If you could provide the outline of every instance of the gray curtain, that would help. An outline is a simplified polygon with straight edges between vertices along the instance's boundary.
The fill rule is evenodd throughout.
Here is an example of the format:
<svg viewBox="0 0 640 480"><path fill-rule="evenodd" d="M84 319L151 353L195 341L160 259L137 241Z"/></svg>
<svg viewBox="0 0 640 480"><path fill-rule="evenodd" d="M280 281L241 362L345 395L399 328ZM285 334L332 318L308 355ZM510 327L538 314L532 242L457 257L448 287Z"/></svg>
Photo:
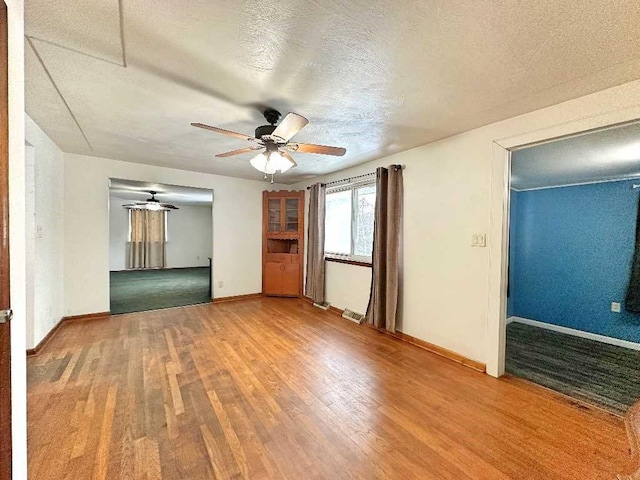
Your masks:
<svg viewBox="0 0 640 480"><path fill-rule="evenodd" d="M317 183L310 187L309 192L310 198L309 202L308 223L307 260L306 272L305 295L317 303L324 303L325 299L325 269L324 252L325 230L325 200L326 188L324 184Z"/></svg>
<svg viewBox="0 0 640 480"><path fill-rule="evenodd" d="M128 268L136 269L155 268L161 268L165 267L166 247L165 225L166 211L130 210L130 216L131 240L129 244L128 261Z"/></svg>
<svg viewBox="0 0 640 480"><path fill-rule="evenodd" d="M373 264L371 292L366 314L366 322L378 327L395 333L397 320L401 281L402 255L403 180L402 167L398 165L392 165L387 168L379 167L376 172L376 199L374 229L374 237L372 258Z"/></svg>

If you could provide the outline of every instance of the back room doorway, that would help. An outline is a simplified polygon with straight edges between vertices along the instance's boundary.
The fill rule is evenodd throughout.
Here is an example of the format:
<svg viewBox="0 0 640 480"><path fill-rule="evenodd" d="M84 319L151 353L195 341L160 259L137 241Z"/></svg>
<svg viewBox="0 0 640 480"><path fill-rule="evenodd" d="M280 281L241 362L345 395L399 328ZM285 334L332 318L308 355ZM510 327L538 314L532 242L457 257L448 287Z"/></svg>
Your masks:
<svg viewBox="0 0 640 480"><path fill-rule="evenodd" d="M213 191L208 189L117 179L109 179L109 246L110 310L112 315L206 303L212 301L212 270L213 230L212 212Z"/></svg>
<svg viewBox="0 0 640 480"><path fill-rule="evenodd" d="M511 174L506 346L506 372L539 384L615 414L622 416L640 397L640 243L640 123L636 122L593 131L515 150L511 155Z"/></svg>

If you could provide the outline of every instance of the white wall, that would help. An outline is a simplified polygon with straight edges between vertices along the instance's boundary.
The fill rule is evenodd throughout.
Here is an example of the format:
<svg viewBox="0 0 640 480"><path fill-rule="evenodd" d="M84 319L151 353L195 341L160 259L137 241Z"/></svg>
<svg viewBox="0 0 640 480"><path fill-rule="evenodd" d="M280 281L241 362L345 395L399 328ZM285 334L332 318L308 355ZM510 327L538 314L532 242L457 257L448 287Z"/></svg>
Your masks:
<svg viewBox="0 0 640 480"><path fill-rule="evenodd" d="M214 297L230 296L261 292L261 238L262 190L279 186L261 182L124 162L115 160L65 153L64 158L64 292L65 315L75 315L109 310L109 248L108 179L113 178L155 182L214 189L213 210L213 259ZM221 280L224 287L217 287Z"/></svg>
<svg viewBox="0 0 640 480"><path fill-rule="evenodd" d="M11 328L11 342L12 426L12 447L13 455L12 478L16 480L26 480L27 476L26 361L26 298L25 205L26 188L25 181L25 130L24 77L24 6L22 0L7 0L8 14L9 89L9 179L10 223L11 301L14 312Z"/></svg>
<svg viewBox="0 0 640 480"><path fill-rule="evenodd" d="M180 205L178 210L173 210L168 213L168 222L167 226L168 240L166 250L166 268L176 268L208 266L208 258L212 256L213 243L212 226L212 206ZM111 271L126 270L126 246L128 234L128 211L122 206L132 201L111 196L109 204L109 267Z"/></svg>
<svg viewBox="0 0 640 480"><path fill-rule="evenodd" d="M29 268L27 272L28 277L33 276L33 317L28 319L27 348L34 348L64 315L63 302L63 153L51 139L27 115L26 120L26 139L30 146L29 150L33 158L33 206L27 203L29 217L27 223L27 246L33 241L34 255L33 262L29 261L28 266L33 266L33 271ZM27 185L27 190L31 191L32 185Z"/></svg>
<svg viewBox="0 0 640 480"><path fill-rule="evenodd" d="M195 267L200 266L208 266L208 258L212 256L212 208L205 206L180 206L178 210L171 211L168 215L168 239L166 252L167 268Z"/></svg>
<svg viewBox="0 0 640 480"><path fill-rule="evenodd" d="M372 269L368 267L348 265L343 263L331 262L326 262L325 280L326 286L325 292L327 301L335 307L342 309L349 309L358 313L365 314L369 300Z"/></svg>
<svg viewBox="0 0 640 480"><path fill-rule="evenodd" d="M393 163L405 164L404 275L403 309L399 326L401 331L487 364L489 373L496 374L497 334L495 298L499 291L499 271L504 266L501 258L505 168L501 158L495 159L494 142L509 147L640 117L640 80L497 123L343 171L294 185L290 188L298 190L318 181L325 182L374 171L377 166L386 166ZM338 274L334 266L329 265L327 272L327 299L337 306L358 309L363 297L362 291L369 288L369 277L361 273L362 267L344 266ZM473 232L489 233L488 248L477 248L469 246Z"/></svg>
<svg viewBox="0 0 640 480"><path fill-rule="evenodd" d="M126 246L128 239L128 211L122 206L131 203L131 201L109 196L109 271L118 271L126 269L126 259L127 251Z"/></svg>
<svg viewBox="0 0 640 480"><path fill-rule="evenodd" d="M36 262L35 233L35 226L36 222L35 215L35 148L27 143L25 149L25 232L25 251L26 255L25 284L25 290L26 308L25 312L26 330L26 344L27 348L33 348L34 344L35 318L35 266Z"/></svg>

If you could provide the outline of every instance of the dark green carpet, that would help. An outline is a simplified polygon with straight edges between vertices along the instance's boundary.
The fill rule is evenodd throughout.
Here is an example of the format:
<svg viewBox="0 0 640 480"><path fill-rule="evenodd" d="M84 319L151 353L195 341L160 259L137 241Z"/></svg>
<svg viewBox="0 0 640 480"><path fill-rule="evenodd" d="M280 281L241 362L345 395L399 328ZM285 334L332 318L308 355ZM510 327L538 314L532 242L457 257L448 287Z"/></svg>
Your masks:
<svg viewBox="0 0 640 480"><path fill-rule="evenodd" d="M513 375L521 377L588 403L596 405L615 413L622 414L634 403L640 399L640 351L633 350L518 323L512 322L507 327L506 370Z"/></svg>
<svg viewBox="0 0 640 480"><path fill-rule="evenodd" d="M156 270L143 270L110 272L110 310L112 314L126 313L211 302L209 287L209 267L191 268Z"/></svg>

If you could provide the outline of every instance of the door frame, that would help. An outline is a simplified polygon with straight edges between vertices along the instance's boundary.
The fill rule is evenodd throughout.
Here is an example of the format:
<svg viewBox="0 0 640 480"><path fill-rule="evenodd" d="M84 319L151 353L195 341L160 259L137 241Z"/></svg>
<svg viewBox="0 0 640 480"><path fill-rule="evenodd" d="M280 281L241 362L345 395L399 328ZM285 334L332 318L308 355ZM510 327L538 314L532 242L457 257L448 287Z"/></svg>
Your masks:
<svg viewBox="0 0 640 480"><path fill-rule="evenodd" d="M7 310L11 309L10 272L9 227L9 94L8 7L3 1L0 5L0 310ZM12 420L11 341L11 323L10 318L0 318L0 337L0 426L0 480L10 480L12 475Z"/></svg>
<svg viewBox="0 0 640 480"><path fill-rule="evenodd" d="M489 294L486 345L487 361L487 374L498 378L505 373L508 268L509 262L509 228L510 206L511 153L517 150L566 138L580 136L602 130L613 128L640 121L640 105L624 109L592 116L509 137L493 140L491 179L491 208L489 238Z"/></svg>
<svg viewBox="0 0 640 480"><path fill-rule="evenodd" d="M14 312L11 329L11 400L12 474L14 479L22 479L27 477L27 398L26 375L26 254L25 250L26 234L25 221L26 217L25 136L24 63L24 9L23 0L4 0L7 9L8 59L8 79L9 183L10 265L10 291L12 308Z"/></svg>

